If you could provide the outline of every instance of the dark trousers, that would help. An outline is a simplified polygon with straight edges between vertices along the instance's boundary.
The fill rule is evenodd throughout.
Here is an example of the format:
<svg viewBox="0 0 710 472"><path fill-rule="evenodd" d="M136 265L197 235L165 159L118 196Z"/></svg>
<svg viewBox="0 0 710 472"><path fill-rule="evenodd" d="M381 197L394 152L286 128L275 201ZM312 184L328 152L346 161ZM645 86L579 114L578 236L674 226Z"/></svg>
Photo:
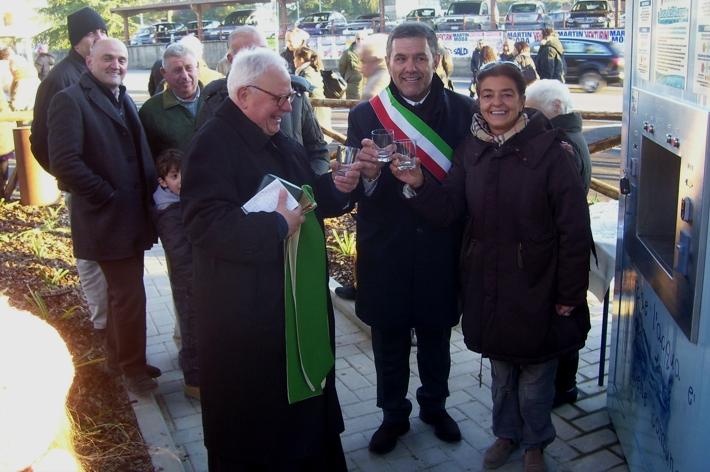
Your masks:
<svg viewBox="0 0 710 472"><path fill-rule="evenodd" d="M377 379L377 406L383 409L384 423L406 422L412 409L411 402L406 398L410 373L409 358L411 347L410 327L386 329L372 327L371 332ZM450 342L451 328L435 327L415 327L417 339L417 364L422 385L418 388L416 396L421 410L434 415L444 410L446 398L449 394L448 387L448 379L450 368Z"/></svg>
<svg viewBox="0 0 710 472"><path fill-rule="evenodd" d="M220 455L208 448L208 471L213 472L313 472L317 471L340 472L347 472L347 466L339 434L335 434L328 439L323 452L319 455L297 460L279 457L279 451L274 451L274 456L266 463L246 462L241 458L231 454Z"/></svg>
<svg viewBox="0 0 710 472"><path fill-rule="evenodd" d="M145 372L146 358L146 297L143 282L143 252L132 257L123 259L98 262L106 279L108 288L108 315L106 331L106 340L109 364L118 368L126 375L134 375Z"/></svg>
<svg viewBox="0 0 710 472"><path fill-rule="evenodd" d="M576 376L579 360L579 352L576 350L566 353L559 357L559 362L555 379L555 391L561 394L569 391L576 387Z"/></svg>

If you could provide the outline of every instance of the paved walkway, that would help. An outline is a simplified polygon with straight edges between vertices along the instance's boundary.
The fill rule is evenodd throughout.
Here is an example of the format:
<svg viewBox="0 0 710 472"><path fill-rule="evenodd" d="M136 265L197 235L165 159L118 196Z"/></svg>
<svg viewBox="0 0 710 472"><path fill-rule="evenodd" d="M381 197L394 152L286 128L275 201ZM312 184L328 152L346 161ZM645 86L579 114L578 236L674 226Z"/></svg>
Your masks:
<svg viewBox="0 0 710 472"><path fill-rule="evenodd" d="M396 449L386 456L373 455L367 450L368 439L381 422L381 414L375 403L376 390L374 365L369 333L352 317L353 303L336 299L336 365L337 387L345 421L345 429L342 440L350 470L363 472L398 471L482 471L482 454L492 442L491 419L490 371L488 361L483 362L481 387L478 379L480 356L466 349L459 326L453 331L451 347L452 364L449 385L451 395L447 402L448 410L461 427L463 441L454 445L443 443L434 436L431 427L418 420L416 402L409 433L402 437ZM145 284L148 297L148 361L164 370L155 397L136 402L137 415L158 470L198 472L207 471L206 452L204 446L199 402L186 398L182 392L182 376L177 364L177 350L173 338L174 320L170 290L162 247L156 246L147 255ZM557 431L557 440L546 449L546 461L550 471L627 471L625 460L606 410L606 389L597 385L601 329L601 305L591 294L592 330L586 346L580 353L578 380L581 398L574 406L566 405L555 410L552 418ZM416 388L420 385L413 351L409 395L414 400ZM522 470L521 454L514 454L515 458L499 470L504 472Z"/></svg>

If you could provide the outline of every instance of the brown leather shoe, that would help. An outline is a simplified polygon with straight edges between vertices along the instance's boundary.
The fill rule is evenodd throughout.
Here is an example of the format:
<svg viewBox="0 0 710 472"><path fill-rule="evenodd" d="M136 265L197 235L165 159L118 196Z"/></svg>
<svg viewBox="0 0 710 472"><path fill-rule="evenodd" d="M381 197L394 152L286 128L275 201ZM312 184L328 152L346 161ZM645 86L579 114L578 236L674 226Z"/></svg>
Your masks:
<svg viewBox="0 0 710 472"><path fill-rule="evenodd" d="M184 384L184 392L185 396L199 401L201 400L200 388L197 386L186 384Z"/></svg>
<svg viewBox="0 0 710 472"><path fill-rule="evenodd" d="M484 455L484 468L489 469L496 469L505 464L511 454L517 447L517 446L512 440L503 438L497 438L495 442L487 449Z"/></svg>
<svg viewBox="0 0 710 472"><path fill-rule="evenodd" d="M537 448L526 449L524 456L524 472L546 472L546 466L544 461L544 457L541 449Z"/></svg>

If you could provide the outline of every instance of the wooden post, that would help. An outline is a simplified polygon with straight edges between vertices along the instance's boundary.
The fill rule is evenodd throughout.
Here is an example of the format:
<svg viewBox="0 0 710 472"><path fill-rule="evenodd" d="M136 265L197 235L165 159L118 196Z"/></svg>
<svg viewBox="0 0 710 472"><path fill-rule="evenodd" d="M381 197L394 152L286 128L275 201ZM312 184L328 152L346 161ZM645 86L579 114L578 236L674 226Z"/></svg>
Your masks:
<svg viewBox="0 0 710 472"><path fill-rule="evenodd" d="M380 8L379 9L380 19L379 32L384 34L385 30L385 1L383 0L379 0L379 4Z"/></svg>
<svg viewBox="0 0 710 472"><path fill-rule="evenodd" d="M288 25L288 21L286 5L286 0L278 0L279 18L279 25L278 40L283 41L285 37L285 33Z"/></svg>
<svg viewBox="0 0 710 472"><path fill-rule="evenodd" d="M493 31L498 30L498 23L497 25L498 18L496 14L497 2L497 0L491 0L490 11L490 26Z"/></svg>
<svg viewBox="0 0 710 472"><path fill-rule="evenodd" d="M129 27L128 18L126 14L122 14L123 22L124 43L129 44L130 39L129 36Z"/></svg>
<svg viewBox="0 0 710 472"><path fill-rule="evenodd" d="M196 7L197 23L197 30L198 38L200 41L204 41L203 34L203 28L202 21L203 19L202 4L201 4L194 6Z"/></svg>

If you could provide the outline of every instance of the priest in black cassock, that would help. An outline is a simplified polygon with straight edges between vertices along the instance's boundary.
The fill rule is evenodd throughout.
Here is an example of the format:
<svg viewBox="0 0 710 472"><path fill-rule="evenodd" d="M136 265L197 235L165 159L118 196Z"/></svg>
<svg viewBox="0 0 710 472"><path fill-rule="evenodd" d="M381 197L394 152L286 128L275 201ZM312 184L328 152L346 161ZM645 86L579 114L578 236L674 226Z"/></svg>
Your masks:
<svg viewBox="0 0 710 472"><path fill-rule="evenodd" d="M294 94L284 60L266 48L241 51L233 61L228 80L229 97L194 138L184 167L181 193L184 223L193 246L194 290L198 313L198 346L204 434L210 471L281 471L346 470L346 466L339 435L344 427L335 387L334 368L334 317L327 287L327 270L322 218L340 215L349 205L349 194L356 186L360 176L357 162L345 175L327 174L315 176L303 147L280 132L281 117L291 109L290 102ZM241 207L256 194L265 175L272 174L303 189L298 208L288 210L285 190L280 193L275 210L245 213Z"/></svg>

